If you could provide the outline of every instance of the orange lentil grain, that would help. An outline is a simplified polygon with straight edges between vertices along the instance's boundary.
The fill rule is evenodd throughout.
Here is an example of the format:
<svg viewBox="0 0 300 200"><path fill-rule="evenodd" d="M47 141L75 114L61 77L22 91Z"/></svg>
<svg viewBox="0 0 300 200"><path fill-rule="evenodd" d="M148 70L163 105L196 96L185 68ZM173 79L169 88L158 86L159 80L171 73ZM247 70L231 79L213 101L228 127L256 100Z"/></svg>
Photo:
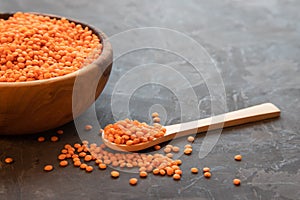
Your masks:
<svg viewBox="0 0 300 200"><path fill-rule="evenodd" d="M204 174L206 172L210 172L210 168L208 167L204 167L203 170Z"/></svg>
<svg viewBox="0 0 300 200"><path fill-rule="evenodd" d="M163 169L160 169L159 171L160 175L164 176L166 173L167 172Z"/></svg>
<svg viewBox="0 0 300 200"><path fill-rule="evenodd" d="M174 180L180 180L181 179L181 175L177 174L174 174L173 177Z"/></svg>
<svg viewBox="0 0 300 200"><path fill-rule="evenodd" d="M67 159L66 158L66 154L60 154L59 156L58 154L58 159L61 160Z"/></svg>
<svg viewBox="0 0 300 200"><path fill-rule="evenodd" d="M199 173L198 172L198 169L194 167L195 168L191 168L191 172L195 174Z"/></svg>
<svg viewBox="0 0 300 200"><path fill-rule="evenodd" d="M169 158L172 158L173 156L173 154L172 153L168 153L165 155Z"/></svg>
<svg viewBox="0 0 300 200"><path fill-rule="evenodd" d="M178 159L179 160L175 160L175 161L177 165L181 165L182 163L182 161Z"/></svg>
<svg viewBox="0 0 300 200"><path fill-rule="evenodd" d="M172 149L172 151L176 153L180 151L180 148L176 146L173 146Z"/></svg>
<svg viewBox="0 0 300 200"><path fill-rule="evenodd" d="M68 150L66 149L62 149L61 152L63 154L67 154L68 152Z"/></svg>
<svg viewBox="0 0 300 200"><path fill-rule="evenodd" d="M209 172L205 172L204 175L205 178L210 178L211 177L211 173Z"/></svg>
<svg viewBox="0 0 300 200"><path fill-rule="evenodd" d="M158 123L160 123L160 118L158 117L154 117L153 120L153 122Z"/></svg>
<svg viewBox="0 0 300 200"><path fill-rule="evenodd" d="M87 155L84 157L84 161L88 161L87 162L92 160L92 156L91 155Z"/></svg>
<svg viewBox="0 0 300 200"><path fill-rule="evenodd" d="M62 167L66 167L68 165L68 161L67 160L64 160L60 161L59 165Z"/></svg>
<svg viewBox="0 0 300 200"><path fill-rule="evenodd" d="M178 169L176 171L175 169L175 174L177 174L181 175L182 174L182 170Z"/></svg>
<svg viewBox="0 0 300 200"><path fill-rule="evenodd" d="M86 172L92 172L93 171L93 167L92 166L88 166L85 168Z"/></svg>
<svg viewBox="0 0 300 200"><path fill-rule="evenodd" d="M44 142L45 141L45 137L41 136L39 137L38 137L37 141L40 142Z"/></svg>
<svg viewBox="0 0 300 200"><path fill-rule="evenodd" d="M56 136L53 136L49 139L53 142L56 142L60 139Z"/></svg>
<svg viewBox="0 0 300 200"><path fill-rule="evenodd" d="M148 172L142 171L140 173L140 177L145 178L146 178L148 174L146 173Z"/></svg>
<svg viewBox="0 0 300 200"><path fill-rule="evenodd" d="M159 117L159 114L157 112L153 112L151 116L153 117L151 118Z"/></svg>
<svg viewBox="0 0 300 200"><path fill-rule="evenodd" d="M118 171L113 171L112 170L111 175L113 178L118 178L120 174L119 173Z"/></svg>
<svg viewBox="0 0 300 200"><path fill-rule="evenodd" d="M82 163L81 162L80 160L75 160L77 161L74 161L73 165L76 167L80 167Z"/></svg>
<svg viewBox="0 0 300 200"><path fill-rule="evenodd" d="M93 128L92 125L86 125L85 128L86 132L87 131L93 130L91 129Z"/></svg>
<svg viewBox="0 0 300 200"><path fill-rule="evenodd" d="M73 162L80 161L80 158L76 157L74 159L73 157Z"/></svg>
<svg viewBox="0 0 300 200"><path fill-rule="evenodd" d="M52 165L45 165L44 167L44 171L47 171L48 172L53 170L54 169Z"/></svg>
<svg viewBox="0 0 300 200"><path fill-rule="evenodd" d="M160 171L158 168L154 168L156 169L153 169L152 173L155 175L157 175L161 172Z"/></svg>
<svg viewBox="0 0 300 200"><path fill-rule="evenodd" d="M85 157L86 156L86 152L81 152L77 155L79 155L79 157Z"/></svg>
<svg viewBox="0 0 300 200"><path fill-rule="evenodd" d="M107 168L106 164L102 163L100 165L99 163L99 168L102 169L106 169Z"/></svg>
<svg viewBox="0 0 300 200"><path fill-rule="evenodd" d="M61 135L65 132L63 130L57 130L57 134Z"/></svg>
<svg viewBox="0 0 300 200"><path fill-rule="evenodd" d="M164 149L165 154L166 153L170 153L171 152L171 148L167 147L165 148Z"/></svg>
<svg viewBox="0 0 300 200"><path fill-rule="evenodd" d="M134 178L130 178L129 182L131 186L132 185L136 185L138 181L138 179Z"/></svg>
<svg viewBox="0 0 300 200"><path fill-rule="evenodd" d="M13 162L14 161L13 158L9 157L6 157L4 161L5 163L9 164Z"/></svg>
<svg viewBox="0 0 300 200"><path fill-rule="evenodd" d="M161 148L161 146L159 145L155 145L154 148L156 150L160 150Z"/></svg>
<svg viewBox="0 0 300 200"><path fill-rule="evenodd" d="M190 136L187 138L188 142L194 142L195 138L192 136Z"/></svg>
<svg viewBox="0 0 300 200"><path fill-rule="evenodd" d="M80 169L85 169L87 166L87 164L83 163L80 165Z"/></svg>
<svg viewBox="0 0 300 200"><path fill-rule="evenodd" d="M235 155L234 158L236 161L241 161L242 160L242 156L240 155Z"/></svg>
<svg viewBox="0 0 300 200"><path fill-rule="evenodd" d="M166 168L166 174L170 176L172 176L174 174L174 170L170 167Z"/></svg>
<svg viewBox="0 0 300 200"><path fill-rule="evenodd" d="M184 150L184 154L189 155L192 153L192 148L187 148Z"/></svg>
<svg viewBox="0 0 300 200"><path fill-rule="evenodd" d="M237 186L239 186L241 183L240 179L233 179L233 184Z"/></svg>

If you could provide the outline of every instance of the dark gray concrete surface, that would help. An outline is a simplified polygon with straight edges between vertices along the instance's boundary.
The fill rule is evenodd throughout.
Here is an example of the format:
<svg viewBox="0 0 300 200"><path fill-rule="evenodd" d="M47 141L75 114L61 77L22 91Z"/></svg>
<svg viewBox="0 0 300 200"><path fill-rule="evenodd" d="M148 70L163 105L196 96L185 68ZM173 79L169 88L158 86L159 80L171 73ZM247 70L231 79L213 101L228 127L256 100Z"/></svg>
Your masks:
<svg viewBox="0 0 300 200"><path fill-rule="evenodd" d="M85 137L79 126L91 122L96 128L97 124L89 114L60 128L66 132L57 143L51 143L48 138L55 133L55 129L38 135L23 136L0 136L0 199L156 199L299 199L300 191L300 138L299 134L300 88L300 16L299 12L300 2L296 0L257 0L245 1L233 0L217 1L106 1L88 0L32 1L0 0L0 12L27 11L50 13L73 18L90 23L102 30L111 38L115 52L119 53L128 48L132 50L115 59L111 76L106 88L95 104L98 119L102 127L118 118L127 117L149 122L149 112L158 111L162 114L162 122L166 125L204 118L222 111L230 111L266 102L272 102L280 108L282 113L280 118L232 128L224 129L216 144L211 144L212 149L205 158L200 158L203 146L208 141L204 134L198 134L193 146L194 151L191 156L179 156L185 162L182 166L184 173L181 181L174 181L169 177L162 177L151 175L146 179L142 180L134 187L129 186L128 181L129 177L139 177L136 173L122 172L119 179L110 179L111 167L105 171L96 170L89 174L71 166L60 168L56 157L65 143L75 143L86 137L93 137L94 142L100 142L97 129ZM208 165L212 171L212 177L208 180L203 178L202 174L192 175L188 169L195 166L200 169ZM198 53L192 45L192 40L204 46L217 65L216 70L204 51ZM159 27L165 29L140 29L127 37L124 31L145 27ZM54 171L46 174L42 169L46 163L52 163L55 167ZM138 72L137 66L156 69L158 65L162 69L144 73ZM6 156L12 156L16 161L9 166L3 162ZM170 142L179 146L186 145L187 141L183 138ZM234 177L240 178L242 182L241 187L236 187L231 183ZM130 94L120 88L135 88L138 82L143 83ZM243 154L243 159L240 163L232 160L235 154ZM48 140L44 143L37 143L36 138L43 134ZM193 65L193 61L181 54L200 56L195 58L197 66ZM144 41L139 40L139 34L146 36ZM142 46L142 49L133 50L133 46ZM127 71L135 76L128 76ZM113 107L118 109L112 113ZM124 104L128 98L129 104ZM164 47L157 50L157 46ZM178 78L183 77L182 82Z"/></svg>

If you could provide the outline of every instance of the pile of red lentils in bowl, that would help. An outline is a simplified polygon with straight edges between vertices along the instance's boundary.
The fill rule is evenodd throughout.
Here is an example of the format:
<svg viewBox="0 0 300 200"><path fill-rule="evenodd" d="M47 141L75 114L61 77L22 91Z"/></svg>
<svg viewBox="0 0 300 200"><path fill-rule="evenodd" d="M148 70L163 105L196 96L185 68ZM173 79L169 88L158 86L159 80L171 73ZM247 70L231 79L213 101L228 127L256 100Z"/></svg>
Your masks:
<svg viewBox="0 0 300 200"><path fill-rule="evenodd" d="M36 14L17 12L6 20L0 18L0 82L21 82L48 79L65 75L76 71L89 64L101 54L102 46L100 39L87 27L75 23L64 18L58 19Z"/></svg>

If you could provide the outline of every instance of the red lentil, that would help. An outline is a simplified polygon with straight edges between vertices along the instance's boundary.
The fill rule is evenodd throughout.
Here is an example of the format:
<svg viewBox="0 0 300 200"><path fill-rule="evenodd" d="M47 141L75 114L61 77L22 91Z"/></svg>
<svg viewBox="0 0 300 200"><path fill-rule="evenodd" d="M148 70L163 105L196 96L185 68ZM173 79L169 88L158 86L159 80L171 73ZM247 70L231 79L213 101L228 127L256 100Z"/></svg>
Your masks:
<svg viewBox="0 0 300 200"><path fill-rule="evenodd" d="M187 138L188 142L194 142L194 139L196 139L192 136L190 136Z"/></svg>
<svg viewBox="0 0 300 200"><path fill-rule="evenodd" d="M85 128L86 132L87 131L93 130L91 129L93 128L92 125L86 125Z"/></svg>
<svg viewBox="0 0 300 200"><path fill-rule="evenodd" d="M234 185L239 186L241 182L240 179L234 179L233 182Z"/></svg>
<svg viewBox="0 0 300 200"><path fill-rule="evenodd" d="M173 177L174 180L180 180L181 179L181 175L177 174L174 174Z"/></svg>
<svg viewBox="0 0 300 200"><path fill-rule="evenodd" d="M242 160L242 156L240 155L235 155L234 159L237 161L241 161Z"/></svg>
<svg viewBox="0 0 300 200"><path fill-rule="evenodd" d="M136 185L138 181L136 178L131 178L129 181L130 185Z"/></svg>
<svg viewBox="0 0 300 200"><path fill-rule="evenodd" d="M152 114L152 118L159 117L159 114L157 112L153 112Z"/></svg>
<svg viewBox="0 0 300 200"><path fill-rule="evenodd" d="M59 165L62 167L66 167L68 165L68 161L64 160L60 161Z"/></svg>
<svg viewBox="0 0 300 200"><path fill-rule="evenodd" d="M9 157L6 157L4 161L5 163L10 164L14 161L13 158Z"/></svg>
<svg viewBox="0 0 300 200"><path fill-rule="evenodd" d="M210 172L210 168L208 167L204 167L203 170L204 174L206 172Z"/></svg>
<svg viewBox="0 0 300 200"><path fill-rule="evenodd" d="M60 139L56 136L53 136L49 139L53 142L56 142Z"/></svg>
<svg viewBox="0 0 300 200"><path fill-rule="evenodd" d="M45 165L44 167L44 171L47 171L48 172L53 170L53 166L51 165Z"/></svg>
<svg viewBox="0 0 300 200"><path fill-rule="evenodd" d="M66 159L66 154L60 154L58 157L59 160L63 160Z"/></svg>
<svg viewBox="0 0 300 200"><path fill-rule="evenodd" d="M111 175L113 178L118 178L120 174L119 173L118 171L113 171L112 170Z"/></svg>
<svg viewBox="0 0 300 200"><path fill-rule="evenodd" d="M92 166L88 166L85 168L86 172L92 172L93 171L93 167Z"/></svg>
<svg viewBox="0 0 300 200"><path fill-rule="evenodd" d="M205 172L204 175L205 178L210 178L211 177L211 173L209 172Z"/></svg>
<svg viewBox="0 0 300 200"><path fill-rule="evenodd" d="M194 167L195 168L191 168L191 172L195 174L199 173L198 172L198 169Z"/></svg>
<svg viewBox="0 0 300 200"><path fill-rule="evenodd" d="M192 148L185 148L184 153L184 154L189 155L192 153Z"/></svg>
<svg viewBox="0 0 300 200"><path fill-rule="evenodd" d="M101 53L102 46L98 37L90 30L67 20L66 18L58 19L53 19L49 17L34 14L17 12L13 16L6 20L0 18L0 25L1 29L0 36L0 53L2 56L0 62L0 82L15 82L39 80L53 78L74 72L91 62ZM85 60L90 55L91 59Z"/></svg>
<svg viewBox="0 0 300 200"><path fill-rule="evenodd" d="M45 141L45 137L41 136L40 137L39 136L37 140L39 141L37 142L44 142Z"/></svg>
<svg viewBox="0 0 300 200"><path fill-rule="evenodd" d="M155 145L154 148L156 150L160 150L161 148L161 146L159 145Z"/></svg>
<svg viewBox="0 0 300 200"><path fill-rule="evenodd" d="M148 174L146 173L148 172L142 171L140 173L140 177L145 178L146 178Z"/></svg>
<svg viewBox="0 0 300 200"><path fill-rule="evenodd" d="M100 165L99 163L99 168L102 169L106 169L107 168L106 164L102 163Z"/></svg>

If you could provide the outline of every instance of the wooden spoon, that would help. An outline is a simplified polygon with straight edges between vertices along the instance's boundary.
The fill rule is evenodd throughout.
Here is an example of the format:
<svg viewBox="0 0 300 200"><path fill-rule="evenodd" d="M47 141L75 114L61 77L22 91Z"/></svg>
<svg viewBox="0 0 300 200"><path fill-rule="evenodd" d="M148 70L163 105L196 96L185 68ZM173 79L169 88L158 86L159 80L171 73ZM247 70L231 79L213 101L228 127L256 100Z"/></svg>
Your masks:
<svg viewBox="0 0 300 200"><path fill-rule="evenodd" d="M137 151L141 150L146 149L153 146L176 138L186 136L197 133L204 132L211 130L221 129L227 127L239 125L247 123L254 122L266 119L278 117L280 116L280 110L276 106L271 103L262 104L231 112L207 118L189 122L184 123L165 126L166 130L167 130L164 136L151 141L132 145L116 144L109 141L104 138L104 133L102 133L102 139L104 143L110 148L119 151Z"/></svg>

